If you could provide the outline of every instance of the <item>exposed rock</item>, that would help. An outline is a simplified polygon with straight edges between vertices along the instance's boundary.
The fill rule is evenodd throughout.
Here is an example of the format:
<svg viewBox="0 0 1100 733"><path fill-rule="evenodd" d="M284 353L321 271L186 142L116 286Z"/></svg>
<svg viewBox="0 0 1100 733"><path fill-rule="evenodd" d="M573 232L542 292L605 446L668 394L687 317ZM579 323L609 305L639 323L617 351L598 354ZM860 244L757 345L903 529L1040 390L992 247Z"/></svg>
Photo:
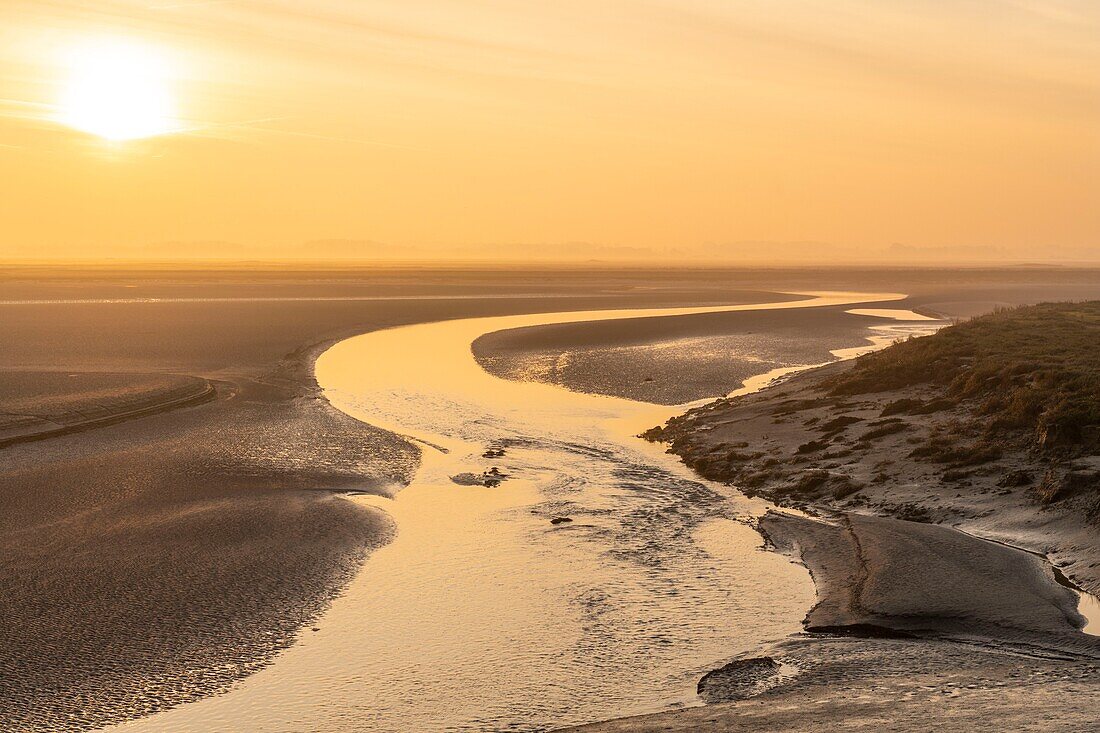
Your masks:
<svg viewBox="0 0 1100 733"><path fill-rule="evenodd" d="M770 657L757 657L734 661L703 676L697 686L697 692L704 702L711 703L744 699L760 692L767 686L767 682L779 674L780 664Z"/></svg>
<svg viewBox="0 0 1100 733"><path fill-rule="evenodd" d="M833 475L830 485L832 492L832 497L836 500L844 499L858 492L863 488L863 484L847 476L839 475Z"/></svg>
<svg viewBox="0 0 1100 733"><path fill-rule="evenodd" d="M457 474L451 477L451 481L457 484L465 486L482 486L493 488L500 485L508 476L500 471L497 467L493 467L480 475L468 472Z"/></svg>
<svg viewBox="0 0 1100 733"><path fill-rule="evenodd" d="M933 521L932 515L927 508L915 503L911 502L897 505L891 513L896 517L902 520L921 523L929 523Z"/></svg>

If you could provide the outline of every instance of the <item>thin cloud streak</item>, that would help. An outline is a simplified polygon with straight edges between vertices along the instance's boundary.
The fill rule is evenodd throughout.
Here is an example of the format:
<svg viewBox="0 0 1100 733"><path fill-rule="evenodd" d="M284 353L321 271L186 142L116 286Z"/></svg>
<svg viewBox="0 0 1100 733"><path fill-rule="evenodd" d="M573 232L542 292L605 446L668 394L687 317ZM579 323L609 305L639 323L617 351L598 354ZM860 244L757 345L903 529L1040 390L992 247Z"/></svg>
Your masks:
<svg viewBox="0 0 1100 733"><path fill-rule="evenodd" d="M199 0L195 2L184 2L146 6L147 10L157 11L183 9L216 5L223 5L235 2L237 0Z"/></svg>
<svg viewBox="0 0 1100 733"><path fill-rule="evenodd" d="M204 136L203 133L219 130L238 130L321 140L333 142L380 147L405 150L425 150L416 147L380 141L360 139L265 127L259 126L263 123L282 121L294 119L290 117L269 117L239 122L207 123L195 123L194 126L173 131L173 134Z"/></svg>

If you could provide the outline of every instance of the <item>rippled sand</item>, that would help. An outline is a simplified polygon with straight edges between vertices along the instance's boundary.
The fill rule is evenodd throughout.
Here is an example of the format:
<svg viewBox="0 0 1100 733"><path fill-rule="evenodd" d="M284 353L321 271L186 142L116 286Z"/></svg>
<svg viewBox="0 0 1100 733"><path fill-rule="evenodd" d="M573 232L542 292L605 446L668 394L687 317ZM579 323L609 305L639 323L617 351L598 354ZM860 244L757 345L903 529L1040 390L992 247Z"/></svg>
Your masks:
<svg viewBox="0 0 1100 733"><path fill-rule="evenodd" d="M215 384L217 400L45 440L0 448L0 483L0 728L67 731L135 717L216 693L261 668L299 637L356 573L365 554L389 538L393 525L382 512L339 495L350 489L385 493L406 480L420 453L414 446L333 410L317 395L310 370L315 346L346 332L363 332L390 324L460 315L560 309L563 303L591 306L632 297L612 282L603 294L591 296L592 282L583 277L554 286L510 273L452 274L449 280L419 273L382 273L377 276L280 275L272 279L207 274L60 274L37 281L5 281L5 297L21 304L0 305L0 374L35 383L6 401L10 409L25 411L27 399L41 407L62 404L69 378L57 374L116 374L101 385L111 394L79 395L61 413L121 404L136 387L172 382L163 373L179 374L184 384ZM689 287L646 298L701 298L707 289ZM422 302L383 296L420 294L429 295ZM470 298L494 286L497 298Z"/></svg>
<svg viewBox="0 0 1100 733"><path fill-rule="evenodd" d="M813 593L802 570L760 549L760 538L746 522L764 507L721 486L696 479L675 460L634 437L639 429L678 410L621 399L567 392L556 386L503 381L479 369L469 344L485 331L546 322L643 315L636 312L596 312L464 320L391 329L348 339L318 359L317 376L331 402L346 412L418 441L425 459L413 482L391 501L369 500L391 513L399 530L394 542L373 554L361 574L321 622L319 631L228 695L126 726L126 731L335 730L541 730L557 725L695 703L695 681L703 672L737 653L794 632ZM807 307L900 297L851 294L740 308ZM470 476L499 476L498 486L470 486Z"/></svg>
<svg viewBox="0 0 1100 733"><path fill-rule="evenodd" d="M268 273L1 271L0 366L4 373L42 371L191 375L216 385L219 400L37 443L1 448L0 546L0 720L8 727L63 731L136 716L218 692L263 666L297 637L303 649L327 632L308 630L359 568L363 554L388 537L391 525L369 502L355 504L332 492L352 488L384 493L407 480L420 451L393 436L339 415L318 399L308 372L313 347L344 335L404 324L451 318L576 309L760 301L755 290L876 285L923 294L923 303L955 303L978 288L989 304L1056 291L1069 297L1096 283L1090 273L930 273L797 271L629 272L458 271L397 269L375 272ZM574 524L550 525L547 514L530 515L538 530L580 535ZM695 543L721 558L707 528ZM415 705L416 684L400 700ZM1031 285L1046 277L1046 291Z"/></svg>

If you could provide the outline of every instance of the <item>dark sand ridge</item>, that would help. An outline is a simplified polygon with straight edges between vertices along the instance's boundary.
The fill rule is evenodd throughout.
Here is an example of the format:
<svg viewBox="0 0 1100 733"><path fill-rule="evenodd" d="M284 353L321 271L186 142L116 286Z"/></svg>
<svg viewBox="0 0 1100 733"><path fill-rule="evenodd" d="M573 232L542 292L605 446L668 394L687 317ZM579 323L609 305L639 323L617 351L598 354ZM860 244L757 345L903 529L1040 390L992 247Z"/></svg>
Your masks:
<svg viewBox="0 0 1100 733"><path fill-rule="evenodd" d="M806 563L816 581L820 600L806 616L805 629L816 632L938 636L989 641L1023 650L1050 649L1100 660L1100 638L1079 633L1084 620L1077 611L1078 595L1058 582L1051 566L1038 555L973 537L947 527L851 513L839 514L833 522L773 512L761 519L760 528L773 547Z"/></svg>
<svg viewBox="0 0 1100 733"><path fill-rule="evenodd" d="M522 312L718 302L754 302L785 297L737 290L711 277L655 278L652 272L599 279L583 274L462 273L409 287L416 274L362 274L319 283L316 273L280 277L265 291L251 275L172 275L163 287L188 302L0 305L0 364L6 399L0 413L23 413L36 404L48 421L79 427L80 417L125 417L135 403L148 408L140 418L0 448L0 726L6 730L76 730L134 717L218 691L266 663L318 615L357 569L365 552L387 540L393 529L386 515L348 501L333 491L352 489L384 493L405 482L419 455L405 442L335 411L319 395L310 370L317 351L340 336L410 322ZM1 300L90 299L126 295L161 296L157 281L98 273L86 281L62 272L39 283L5 281ZM333 287L353 297L418 291L430 300L285 301L277 298L330 294ZM183 407L166 398L177 388L214 384L216 400ZM237 297L242 287L264 300L201 302L192 297ZM466 295L525 290L535 295L478 299ZM463 291L457 300L435 298L441 294Z"/></svg>
<svg viewBox="0 0 1100 733"><path fill-rule="evenodd" d="M206 380L190 376L41 372L20 372L4 372L0 381L0 447L84 430L214 399L216 395L215 386Z"/></svg>

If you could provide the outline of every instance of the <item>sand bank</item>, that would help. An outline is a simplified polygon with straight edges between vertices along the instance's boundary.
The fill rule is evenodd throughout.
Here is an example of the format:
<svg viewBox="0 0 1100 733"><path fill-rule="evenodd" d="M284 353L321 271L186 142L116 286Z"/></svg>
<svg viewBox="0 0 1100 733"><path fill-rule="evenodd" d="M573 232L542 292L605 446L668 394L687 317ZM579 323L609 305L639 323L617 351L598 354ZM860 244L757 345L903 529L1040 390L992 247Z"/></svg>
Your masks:
<svg viewBox="0 0 1100 733"><path fill-rule="evenodd" d="M1100 639L1080 633L1075 595L1058 583L1049 565L1033 554L974 538L945 527L860 515L839 515L826 520L771 512L760 523L773 547L805 563L814 577L819 599L804 622L811 634L792 636L738 659L700 680L702 707L610 721L570 730L591 732L706 731L779 731L791 733L835 728L860 731L1005 730L1052 731L1091 726L1100 664Z"/></svg>
<svg viewBox="0 0 1100 733"><path fill-rule="evenodd" d="M721 313L552 325L500 331L480 336L472 346L479 365L494 375L507 379L544 382L583 392L605 394L659 404L676 405L734 391L749 377L781 368L830 361L834 349L867 345L868 326L881 322L876 319L847 314L844 306L807 309Z"/></svg>
<svg viewBox="0 0 1100 733"><path fill-rule="evenodd" d="M0 382L0 447L89 429L190 405L195 405L216 398L216 388L206 379L177 375L72 373L66 372L32 372L14 371L3 373Z"/></svg>
<svg viewBox="0 0 1100 733"><path fill-rule="evenodd" d="M143 715L218 692L260 668L311 626L358 570L365 554L391 538L393 524L382 511L345 500L345 491L391 492L403 486L420 458L417 447L334 410L320 395L311 371L317 351L344 336L403 323L482 315L651 304L757 300L761 294L733 290L711 277L654 283L651 274L559 277L502 272L384 272L357 275L202 273L62 273L43 279L5 280L4 299L20 303L0 306L0 356L9 413L48 415L60 425L103 410L109 418L87 429L0 448L0 728L20 730L80 730ZM174 390L214 384L216 399L165 410L143 408L168 404ZM392 297L424 294L423 300Z"/></svg>
<svg viewBox="0 0 1100 733"><path fill-rule="evenodd" d="M754 729L797 731L840 722L853 729L928 730L929 718L985 729L1055 730L1083 721L1093 712L1100 655L1098 637L1082 634L1077 594L1065 587L1062 572L1089 589L1097 584L1095 528L1082 504L1088 495L1044 498L1033 476L1046 463L1023 446L976 457L960 449L956 461L931 460L915 447L944 426L955 425L958 445L970 445L960 405L894 415L886 408L900 399L928 399L919 388L834 397L820 386L852 366L844 362L805 373L756 394L699 407L648 435L670 443L670 450L703 475L817 516L769 513L759 525L774 547L808 566L818 588L818 601L804 620L809 636L793 637L735 663L700 683L704 698L716 704L702 709L606 723L588 729L613 731ZM1071 468L1087 473L1095 457L1081 457ZM774 666L776 671L760 680L750 677Z"/></svg>
<svg viewBox="0 0 1100 733"><path fill-rule="evenodd" d="M353 505L340 495L346 490L389 492L403 485L418 460L418 450L394 436L336 413L320 398L309 370L318 348L344 336L402 324L476 316L604 308L697 305L765 300L759 290L862 289L920 291L898 281L919 281L930 287L929 304L956 302L976 281L987 302L1000 302L1002 291L1037 282L1036 272L769 271L443 270L395 268L369 271L245 272L2 270L0 368L13 371L123 374L119 395L150 374L184 375L215 385L218 399L0 449L0 722L13 729L76 730L137 716L220 691L263 665L312 623L357 570L364 554L388 539L393 528L383 513ZM1095 272L1048 271L1046 291L1095 288ZM41 392L42 403L63 398Z"/></svg>
<svg viewBox="0 0 1100 733"><path fill-rule="evenodd" d="M873 304L846 314L844 308L746 313L715 313L664 318L623 319L610 322L565 323L495 332L477 339L472 347L479 363L489 372L506 379L542 381L575 390L671 405L681 404L733 392L749 377L784 368L832 361L832 350L865 345L868 325L880 323ZM1060 269L1025 269L932 271L865 268L856 270L768 270L731 273L740 283L769 282L788 291L869 290L911 293L904 301L879 305L891 309L917 309L919 319L930 315L947 319L964 318L1003 307L1053 300L1100 298L1100 273L1090 270Z"/></svg>

